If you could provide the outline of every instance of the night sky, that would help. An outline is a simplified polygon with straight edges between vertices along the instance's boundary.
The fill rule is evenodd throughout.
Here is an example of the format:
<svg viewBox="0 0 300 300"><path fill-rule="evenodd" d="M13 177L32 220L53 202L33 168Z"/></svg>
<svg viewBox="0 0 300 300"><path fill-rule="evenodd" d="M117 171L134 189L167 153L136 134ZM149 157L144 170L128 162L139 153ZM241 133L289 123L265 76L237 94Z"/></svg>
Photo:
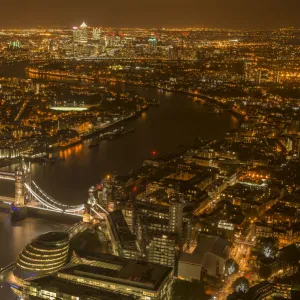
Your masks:
<svg viewBox="0 0 300 300"><path fill-rule="evenodd" d="M79 24L83 21L90 25L121 27L150 27L193 26L235 28L276 28L290 26L300 27L300 0L139 0L35 0L1 0L0 13L0 28L12 28L44 26L71 26Z"/></svg>

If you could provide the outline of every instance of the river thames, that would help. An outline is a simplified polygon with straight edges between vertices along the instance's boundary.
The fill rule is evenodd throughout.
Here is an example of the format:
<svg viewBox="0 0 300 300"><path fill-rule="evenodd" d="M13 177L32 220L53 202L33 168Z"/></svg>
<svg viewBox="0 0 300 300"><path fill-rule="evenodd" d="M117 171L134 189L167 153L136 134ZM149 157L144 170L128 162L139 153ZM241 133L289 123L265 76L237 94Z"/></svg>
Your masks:
<svg viewBox="0 0 300 300"><path fill-rule="evenodd" d="M89 148L87 140L81 144L65 150L61 154L65 159L52 164L43 165L38 163L32 164L32 178L45 192L61 202L68 204L76 204L83 203L87 198L87 191L90 186L99 182L104 175L112 173L126 174L132 170L141 166L145 158L150 157L153 149L160 155L180 150L180 146L192 146L198 136L211 139L222 139L226 132L239 126L238 120L227 112L220 115L216 115L209 112L209 108L196 103L185 94L164 92L156 89L118 84L109 88L120 91L134 91L148 99L160 99L160 106L156 108L151 108L136 119L125 121L121 124L128 128L135 128L134 132L111 141L102 141L98 148ZM52 230L60 230L67 227L58 223L37 219L28 219L13 226L10 221L8 214L0 213L0 240L1 246L0 267L4 267L15 260L22 249L33 237L44 232ZM0 195L5 196L14 196L14 183L0 180ZM0 76L24 76L24 72L20 71L16 72L14 67L0 68ZM0 291L0 299L16 299L4 284ZM13 168L6 168L7 171Z"/></svg>

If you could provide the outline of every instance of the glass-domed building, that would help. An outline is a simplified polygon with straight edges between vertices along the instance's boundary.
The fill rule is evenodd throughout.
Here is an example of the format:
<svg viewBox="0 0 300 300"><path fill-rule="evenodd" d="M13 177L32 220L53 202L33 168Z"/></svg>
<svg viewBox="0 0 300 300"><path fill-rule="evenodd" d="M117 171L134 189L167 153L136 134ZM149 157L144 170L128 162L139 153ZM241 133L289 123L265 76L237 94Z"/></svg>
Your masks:
<svg viewBox="0 0 300 300"><path fill-rule="evenodd" d="M67 263L69 254L69 234L65 232L49 232L39 236L30 242L24 249L20 254L16 263L14 273L16 277L24 279L32 277L40 276L53 273L57 271L61 268Z"/></svg>

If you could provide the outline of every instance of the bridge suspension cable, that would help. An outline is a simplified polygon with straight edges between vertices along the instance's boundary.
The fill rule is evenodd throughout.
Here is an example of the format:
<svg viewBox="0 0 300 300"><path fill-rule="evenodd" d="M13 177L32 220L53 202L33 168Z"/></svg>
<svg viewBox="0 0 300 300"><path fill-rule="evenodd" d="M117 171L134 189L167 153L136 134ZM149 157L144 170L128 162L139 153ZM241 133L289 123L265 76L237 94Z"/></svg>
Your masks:
<svg viewBox="0 0 300 300"><path fill-rule="evenodd" d="M96 205L107 215L109 214L107 210L105 210L102 206L97 203Z"/></svg>
<svg viewBox="0 0 300 300"><path fill-rule="evenodd" d="M35 191L26 183L25 186L29 192L34 198L36 200L40 203L45 206L49 209L58 212L73 214L82 210L86 207L83 205L73 206L75 205L69 206L58 202L46 194L43 190L39 188L35 182L32 182L37 191L42 195L40 195Z"/></svg>
<svg viewBox="0 0 300 300"><path fill-rule="evenodd" d="M78 215L85 209L85 205L66 205L57 201L50 196L45 193L33 180L32 182L32 186L31 186L27 183L23 184L33 198L43 206L44 207L38 207L36 208L43 209L53 211L53 212L64 213L72 215ZM95 209L91 207L91 211L94 213L104 221L105 217L110 213L102 207L102 206L95 202L95 206L99 208L102 212L99 212Z"/></svg>
<svg viewBox="0 0 300 300"><path fill-rule="evenodd" d="M40 196L29 187L28 184L25 184L25 186L33 197L39 202L44 205L48 208L53 210L63 212L63 210L55 207L55 206L52 205L44 201L43 200Z"/></svg>
<svg viewBox="0 0 300 300"><path fill-rule="evenodd" d="M100 215L97 211L92 208L90 209L96 214L103 220L106 219L104 217Z"/></svg>
<svg viewBox="0 0 300 300"><path fill-rule="evenodd" d="M66 205L57 201L50 196L45 193L33 180L32 183L37 190L45 197L51 202L52 202L57 205L63 207L71 209L76 209L77 211L79 207L82 207L83 209L83 205Z"/></svg>

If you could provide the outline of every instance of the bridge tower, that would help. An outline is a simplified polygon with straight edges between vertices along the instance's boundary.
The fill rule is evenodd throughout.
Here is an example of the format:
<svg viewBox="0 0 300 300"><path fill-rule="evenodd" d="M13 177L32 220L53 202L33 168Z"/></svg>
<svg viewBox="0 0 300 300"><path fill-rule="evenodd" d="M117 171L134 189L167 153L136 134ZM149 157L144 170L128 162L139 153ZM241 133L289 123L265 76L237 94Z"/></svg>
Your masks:
<svg viewBox="0 0 300 300"><path fill-rule="evenodd" d="M16 205L20 206L24 206L25 205L25 201L24 180L24 175L22 169L18 168L16 172L15 179L15 201Z"/></svg>
<svg viewBox="0 0 300 300"><path fill-rule="evenodd" d="M95 187L92 186L88 191L88 199L86 203L85 204L85 211L83 215L83 222L90 223L92 219L91 216L91 210L93 206L97 203L97 201L95 197L96 191Z"/></svg>
<svg viewBox="0 0 300 300"><path fill-rule="evenodd" d="M21 167L18 167L15 174L15 204L18 206L24 206L26 201L30 200L29 199L28 197L29 197L27 192L25 188L25 183L29 183L30 179L30 164L28 168L24 161L22 161L22 163Z"/></svg>

